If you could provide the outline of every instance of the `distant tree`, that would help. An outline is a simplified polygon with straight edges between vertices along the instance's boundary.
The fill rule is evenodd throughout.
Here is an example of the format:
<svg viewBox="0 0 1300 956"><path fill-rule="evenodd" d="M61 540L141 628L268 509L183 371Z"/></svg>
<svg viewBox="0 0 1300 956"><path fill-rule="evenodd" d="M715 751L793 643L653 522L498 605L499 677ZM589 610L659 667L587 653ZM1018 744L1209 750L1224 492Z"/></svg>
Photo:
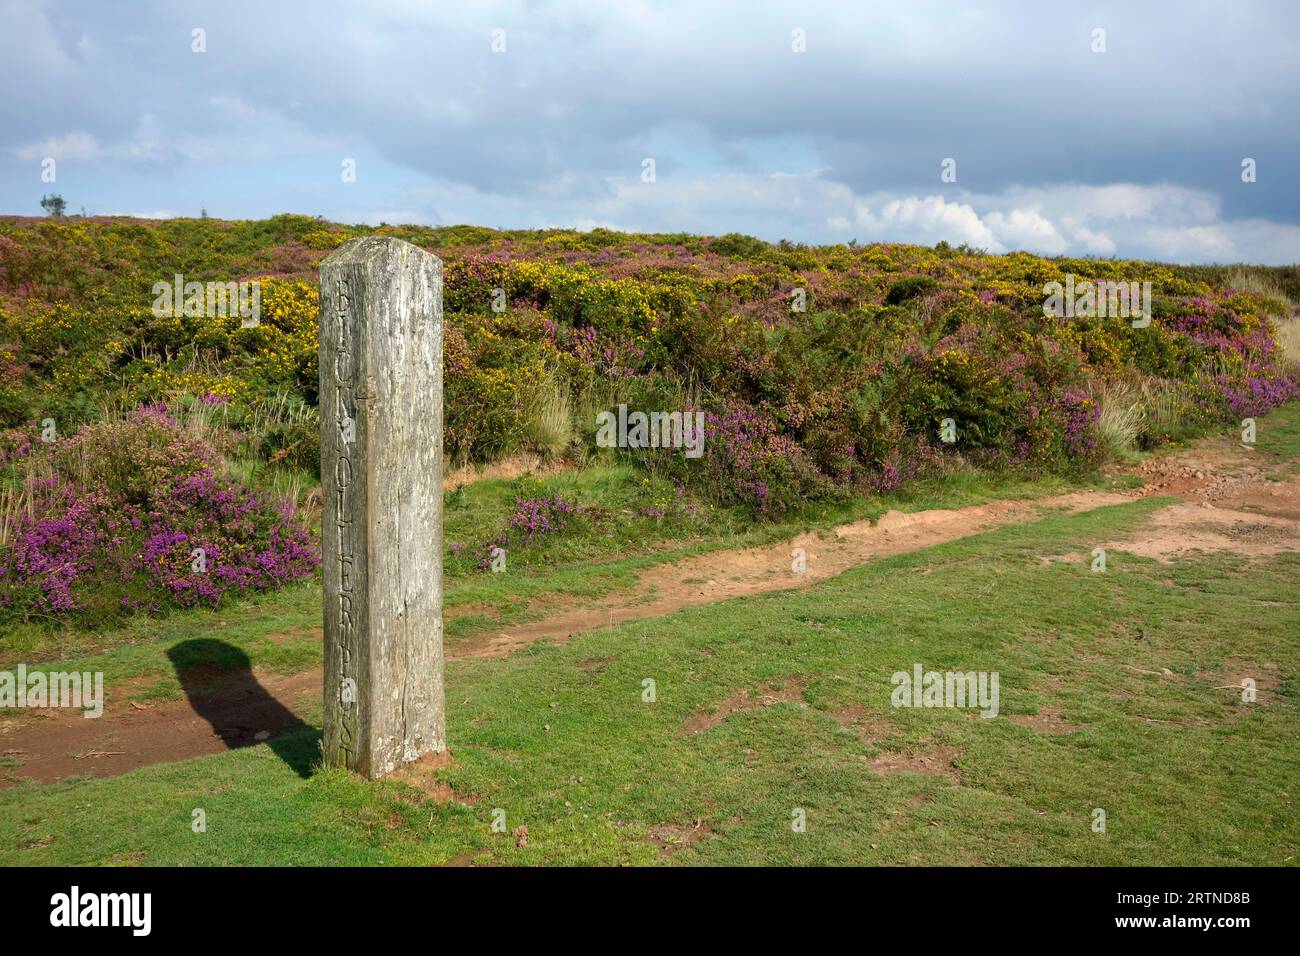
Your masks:
<svg viewBox="0 0 1300 956"><path fill-rule="evenodd" d="M200 217L201 219L205 219L209 218L208 212L205 207L201 208Z"/></svg>
<svg viewBox="0 0 1300 956"><path fill-rule="evenodd" d="M66 202L59 194L54 194L43 197L40 204L47 214L54 217L62 217L66 208Z"/></svg>

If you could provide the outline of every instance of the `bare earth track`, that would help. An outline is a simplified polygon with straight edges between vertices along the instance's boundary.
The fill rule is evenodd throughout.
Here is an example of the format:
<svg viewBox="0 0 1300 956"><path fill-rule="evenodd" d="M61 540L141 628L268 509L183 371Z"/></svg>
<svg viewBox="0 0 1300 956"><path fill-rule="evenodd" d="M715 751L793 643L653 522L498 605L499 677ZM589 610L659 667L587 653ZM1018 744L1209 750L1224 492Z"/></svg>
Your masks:
<svg viewBox="0 0 1300 956"><path fill-rule="evenodd" d="M609 594L603 602L547 600L540 619L448 645L449 659L500 658L539 640L564 641L581 632L635 619L665 615L682 608L814 584L871 561L944 543L1013 523L1035 520L1044 506L1084 511L1158 494L1183 499L1157 512L1133 538L1104 545L1167 562L1186 552L1226 550L1253 557L1300 550L1300 475L1274 481L1253 465L1254 449L1219 439L1143 465L1143 487L1124 493L1083 492L1032 501L997 501L961 509L887 513L876 523L856 522L823 534L808 534L768 547L710 553L646 570L635 587ZM109 698L101 719L87 720L79 714L43 710L0 720L0 756L15 758L22 766L8 773L10 784L20 777L46 783L72 776L114 776L145 765L175 761L260 742L307 726L298 715L313 712L321 692L321 671L315 668L289 677L255 674L206 694L191 694L187 700L147 705ZM806 551L806 572L790 571L794 548ZM1086 560L1084 555L1064 555L1044 560Z"/></svg>

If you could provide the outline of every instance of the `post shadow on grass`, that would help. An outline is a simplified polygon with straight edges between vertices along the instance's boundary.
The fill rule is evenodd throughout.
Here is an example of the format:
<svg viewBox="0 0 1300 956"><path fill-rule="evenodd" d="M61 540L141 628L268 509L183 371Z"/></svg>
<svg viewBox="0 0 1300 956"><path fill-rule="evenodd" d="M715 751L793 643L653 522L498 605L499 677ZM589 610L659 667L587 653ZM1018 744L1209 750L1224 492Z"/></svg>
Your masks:
<svg viewBox="0 0 1300 956"><path fill-rule="evenodd" d="M313 760L319 753L319 730L304 722L266 690L252 673L251 662L245 651L223 640L198 638L180 642L166 651L179 681L194 711L209 722L214 733L231 749L266 743L286 764L303 778L309 777Z"/></svg>

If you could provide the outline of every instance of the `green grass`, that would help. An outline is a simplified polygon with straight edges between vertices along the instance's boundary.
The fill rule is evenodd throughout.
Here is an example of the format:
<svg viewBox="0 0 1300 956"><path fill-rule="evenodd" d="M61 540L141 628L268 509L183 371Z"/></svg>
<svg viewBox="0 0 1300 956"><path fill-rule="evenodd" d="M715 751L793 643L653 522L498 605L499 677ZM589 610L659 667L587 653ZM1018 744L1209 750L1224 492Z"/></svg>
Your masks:
<svg viewBox="0 0 1300 956"><path fill-rule="evenodd" d="M994 499L1028 499L1073 490L1081 485L1053 475L1031 480L972 470L914 483L890 495L816 508L782 520L754 523L735 511L717 511L698 522L630 518L638 507L663 488L647 489L639 473L618 464L534 479L485 479L446 496L445 540L488 540L505 525L516 495L560 493L621 516L633 530L616 530L617 520L603 530L584 525L510 553L507 574L490 574L474 569L468 561L448 564L444 605L453 613L446 632L450 644L538 615L537 602L553 597L596 597L634 585L642 572L656 565L717 550L769 544L802 533L865 518L875 519L892 508L907 511L968 506ZM167 651L200 633L241 649L255 668L287 674L319 664L322 652L319 638L321 595L318 581L309 583L233 601L216 610L196 609L161 618L137 617L122 627L99 631L55 630L43 626L17 627L0 636L0 667L46 662L52 669L103 671L110 694L142 700L178 699L182 693ZM1259 420L1256 450L1260 469L1279 478L1291 472L1300 460L1300 403L1291 403ZM1086 481L1096 487L1128 487L1139 481L1129 474Z"/></svg>
<svg viewBox="0 0 1300 956"><path fill-rule="evenodd" d="M642 477L628 466L602 466L542 478L488 479L446 495L444 541L490 541L505 526L516 496L556 493L606 510L612 517L597 525L577 523L569 530L508 551L507 574L485 573L467 559L447 562L444 606L466 611L448 622L447 635L451 643L538 615L533 602L552 597L595 597L634 585L643 571L658 564L717 550L764 545L805 532L864 518L874 519L893 507L905 510L962 506L1001 497L1032 498L1073 487L1059 476L1030 480L972 471L956 473L943 481L921 482L890 496L812 508L784 519L756 523L737 511L721 509L692 518L659 522L636 514L640 505L664 489L647 486ZM36 624L11 628L0 639L0 667L45 662L54 669L103 671L109 692L123 693L123 682L155 682L124 688L130 698L154 700L180 697L180 687L173 675L168 650L199 633L238 646L255 667L287 674L320 663L321 592L318 580L274 592L247 596L217 608L177 612L163 618L138 616L124 626L101 630L55 629Z"/></svg>
<svg viewBox="0 0 1300 956"><path fill-rule="evenodd" d="M1257 431L1255 448L1259 455L1258 466L1269 472L1285 475L1294 474L1300 467L1300 402L1293 401L1271 413L1257 418Z"/></svg>
<svg viewBox="0 0 1300 956"><path fill-rule="evenodd" d="M479 862L575 864L646 863L757 864L1294 864L1300 842L1291 783L1300 776L1296 739L1300 555L1282 555L1256 565L1219 555L1169 566L1111 551L1106 574L1090 573L1086 560L1044 563L1042 556L1082 553L1137 526L1161 501L1147 500L1077 515L1059 515L864 566L815 588L696 608L584 635L563 646L538 646L500 662L455 661L447 670L449 737L455 765L438 774L465 802L436 800L407 783L366 782L335 770L300 778L284 758L287 746L304 758L316 748L315 734L220 755L138 770L123 777L0 790L0 862L8 864L425 864L480 852ZM918 662L927 668L999 671L1002 716L987 721L967 711L892 709L889 676ZM959 784L937 776L872 771L870 761L885 750L922 750L951 747ZM792 685L803 687L788 701L736 711L707 732L686 734L682 722L745 690ZM1078 730L1052 735L1011 721L1008 715L1055 711ZM1263 698L1250 706L1222 684L1239 671L1259 674ZM494 807L505 809L507 827L527 826L527 847L490 827ZM651 839L666 824L688 839L669 857ZM852 706L871 736L841 725L830 712ZM1091 832L1092 809L1106 809L1107 833ZM807 832L790 829L795 807L807 812ZM207 832L190 830L195 808L206 811ZM642 702L644 679L657 682L657 702Z"/></svg>

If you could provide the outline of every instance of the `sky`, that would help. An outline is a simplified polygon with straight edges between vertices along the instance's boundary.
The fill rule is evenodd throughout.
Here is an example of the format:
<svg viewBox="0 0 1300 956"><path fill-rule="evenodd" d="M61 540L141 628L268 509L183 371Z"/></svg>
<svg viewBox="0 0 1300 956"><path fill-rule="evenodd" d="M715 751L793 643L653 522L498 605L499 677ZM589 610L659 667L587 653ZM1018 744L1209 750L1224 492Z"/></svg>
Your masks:
<svg viewBox="0 0 1300 956"><path fill-rule="evenodd" d="M749 234L772 241L966 243L982 249L1200 262L1300 263L1300 3L1010 0L872 2L648 0L315 0L309 3L232 0L0 0L0 214L40 215L43 194L61 194L73 214L255 218L291 211L343 222Z"/></svg>

